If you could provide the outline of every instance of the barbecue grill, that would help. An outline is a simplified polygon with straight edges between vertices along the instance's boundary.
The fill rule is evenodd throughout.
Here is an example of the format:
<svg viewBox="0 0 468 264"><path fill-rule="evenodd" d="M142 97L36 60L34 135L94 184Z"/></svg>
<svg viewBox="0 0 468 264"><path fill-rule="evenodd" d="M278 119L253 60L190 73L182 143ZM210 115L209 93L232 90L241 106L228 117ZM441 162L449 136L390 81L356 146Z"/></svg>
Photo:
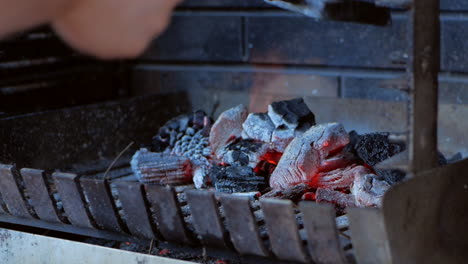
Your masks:
<svg viewBox="0 0 468 264"><path fill-rule="evenodd" d="M439 1L414 1L410 5L408 29L410 41L406 73L391 69L383 73L370 70L370 75L388 78L407 76L409 81L402 90L409 98L408 103L328 98L305 97L305 101L321 122L340 121L349 129L365 131L385 130L391 132L395 140L406 141L409 147L408 156L399 156L386 161L381 167L404 169L409 179L393 187L384 197L382 208L349 208L347 214L349 222L337 217L333 205L302 202L297 207L291 201L271 199L253 201L247 197L196 190L191 186L170 186L144 185L136 181L129 166L130 152L121 151L127 147L134 148L153 136L158 127L173 116L199 108L219 113L220 109L241 103L258 102L258 89L254 79L251 92L224 90L211 97L211 89L180 89L177 80L172 80L164 72L172 71L175 79L185 71L225 73L231 70L248 74L311 74L334 77L333 69L306 64L298 65L277 65L262 63L239 63L227 57L219 65L184 61L168 62L159 48L172 37L164 36L138 61L105 63L74 55L62 58L56 66L51 60L36 59L37 69L52 76L35 75L20 64L13 64L14 78L4 80L4 86L11 85L33 91L29 83L69 83L65 76L104 71L104 77L82 81L91 86L105 86L109 93L100 98L82 99L75 107L31 113L30 107L27 114L5 114L1 121L0 184L0 222L101 238L145 244L155 243L175 251L191 252L244 262L354 263L464 263L468 246L464 236L468 218L467 159L437 168L437 149L450 153L465 150L464 128L468 124L462 119L466 110L463 105L439 105L438 79L455 81L459 75L440 75L440 38ZM248 37L247 20L252 17L280 17L298 16L288 12L256 5L232 9L198 7L190 1L174 13L178 19L190 16L241 17L244 38ZM357 17L338 12L328 4L333 1L271 1L282 7L317 18L339 20L332 23L364 22L382 25L382 20L366 19L370 13L362 12ZM366 1L366 8L356 4L357 10L379 10L395 17L407 16L404 10L391 11L389 7L409 8L407 1ZM138 97L84 106L79 104L137 94L146 94ZM338 68L343 76L359 76L359 71ZM438 138L461 139L438 147ZM11 113L25 110L11 104L6 104ZM272 50L268 57L282 56L280 51ZM70 102L59 102L52 107L70 106ZM241 46L242 53L248 57L248 47ZM45 33L32 32L33 36L43 38ZM149 95L143 90L149 87L156 94ZM149 61L150 56L160 59L157 63ZM274 98L289 97L287 92ZM355 1L337 1L345 5ZM54 68L65 66L66 70ZM116 75L118 86L114 86Z"/></svg>

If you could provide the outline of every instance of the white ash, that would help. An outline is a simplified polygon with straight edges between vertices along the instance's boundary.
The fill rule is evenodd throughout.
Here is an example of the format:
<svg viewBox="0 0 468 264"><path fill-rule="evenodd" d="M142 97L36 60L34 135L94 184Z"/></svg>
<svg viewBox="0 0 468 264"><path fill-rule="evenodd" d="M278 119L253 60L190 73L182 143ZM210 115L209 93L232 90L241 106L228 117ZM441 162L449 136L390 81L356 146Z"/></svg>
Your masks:
<svg viewBox="0 0 468 264"><path fill-rule="evenodd" d="M318 188L316 192L316 201L320 203L320 202L324 202L333 203L343 208L355 206L355 199L353 195L351 194L347 194L342 192L329 189L322 188Z"/></svg>
<svg viewBox="0 0 468 264"><path fill-rule="evenodd" d="M268 115L264 113L250 113L247 118L242 125L243 131L242 138L247 139L252 139L264 142L271 142L272 140L273 131L275 130L275 126Z"/></svg>
<svg viewBox="0 0 468 264"><path fill-rule="evenodd" d="M261 160L261 157L265 155L269 150L269 145L265 143L261 142L256 142L252 140L244 140L243 139L233 142L226 146L222 155L223 162L227 164L232 165L248 166L252 168L255 168Z"/></svg>
<svg viewBox="0 0 468 264"><path fill-rule="evenodd" d="M248 112L247 108L243 105L239 105L222 113L213 125L210 132L209 142L213 153L215 154L216 158L220 159L225 146L229 141L236 138L240 138L242 135L242 125L246 118L247 118Z"/></svg>
<svg viewBox="0 0 468 264"><path fill-rule="evenodd" d="M273 146L274 149L278 152L282 153L284 152L286 148L295 137L298 136L302 135L302 132L297 132L292 129L285 128L279 127L281 128L276 128L273 132L271 142Z"/></svg>
<svg viewBox="0 0 468 264"><path fill-rule="evenodd" d="M330 189L345 188L350 187L355 179L364 175L372 173L368 168L358 165L351 165L351 166L344 168L337 169L333 171L321 173L317 174L312 181L319 187Z"/></svg>
<svg viewBox="0 0 468 264"><path fill-rule="evenodd" d="M272 149L278 152L283 153L288 144L296 137L299 136L315 124L315 117L302 99L292 99L294 100L275 102L268 106L268 113L255 113L249 115L243 124L243 128L242 137L260 141L270 143Z"/></svg>
<svg viewBox="0 0 468 264"><path fill-rule="evenodd" d="M142 148L135 153L130 163L132 170L135 174L136 177L140 182L148 184L183 184L191 181L191 164L189 158L163 153L159 153L151 152L144 148Z"/></svg>
<svg viewBox="0 0 468 264"><path fill-rule="evenodd" d="M315 117L308 107L304 102L303 98L299 98L291 100L275 102L269 105L268 110L268 114L270 118L276 127L276 128L283 127L290 129L304 131L315 125Z"/></svg>
<svg viewBox="0 0 468 264"><path fill-rule="evenodd" d="M207 137L211 128L211 119L202 111L197 111L190 114L186 114L180 115L170 120L159 129L157 134L152 139L151 151L156 152L170 152L178 141L179 140L186 135L191 136L200 130L204 130L203 135Z"/></svg>
<svg viewBox="0 0 468 264"><path fill-rule="evenodd" d="M349 141L349 137L342 125L337 123L330 123L312 127L302 135L295 138L287 147L276 168L270 178L270 186L275 189L284 189L297 184L311 181L312 177L317 174L318 170L323 159L327 157L330 152L337 149L345 146Z"/></svg>
<svg viewBox="0 0 468 264"><path fill-rule="evenodd" d="M391 186L385 180L380 180L378 176L373 174L366 174L362 175L356 175L354 182L351 188L351 192L355 198L356 205L360 207L380 207L382 204L382 200L385 193L389 190Z"/></svg>

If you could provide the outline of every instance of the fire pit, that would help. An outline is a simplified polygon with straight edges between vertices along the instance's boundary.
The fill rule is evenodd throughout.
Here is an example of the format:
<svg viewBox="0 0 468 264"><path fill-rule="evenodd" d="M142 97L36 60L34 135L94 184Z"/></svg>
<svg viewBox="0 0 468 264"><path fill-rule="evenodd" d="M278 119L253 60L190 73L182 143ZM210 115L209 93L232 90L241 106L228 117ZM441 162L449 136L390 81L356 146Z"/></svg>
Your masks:
<svg viewBox="0 0 468 264"><path fill-rule="evenodd" d="M466 228L467 161L451 155L467 149L452 142L437 145L437 128L440 138L463 139L467 124L461 121L468 111L464 106L442 105L437 109L437 75L439 71L439 30L437 1L425 2L415 1L413 5L411 32L413 37L409 87L410 109L405 103L316 97L285 91L272 98L258 92L269 83L253 81L251 91L224 90L212 96L209 89L188 89L160 90L157 94L98 104L0 119L1 152L0 179L0 221L92 237L150 245L166 255L183 253L229 260L234 262L369 263L462 262L466 254L466 242L462 235ZM243 65L231 64L242 73L296 73L307 70L315 71L314 66ZM178 71L181 63L148 65L143 62L132 66L134 71L163 68ZM283 11L269 10L259 12L219 10L215 12L244 12L254 16L283 15ZM183 66L222 72L224 66L195 64ZM390 1L370 1L374 10L389 11L373 2L384 4ZM333 19L333 9L323 9L324 18ZM191 13L182 8L175 13L182 17ZM269 58L281 56L281 52L271 51ZM161 75L157 82L168 82L165 76ZM247 54L248 46L243 46L243 55ZM442 116L437 127L437 113ZM295 4L302 1L280 1ZM439 151L447 155L445 160Z"/></svg>

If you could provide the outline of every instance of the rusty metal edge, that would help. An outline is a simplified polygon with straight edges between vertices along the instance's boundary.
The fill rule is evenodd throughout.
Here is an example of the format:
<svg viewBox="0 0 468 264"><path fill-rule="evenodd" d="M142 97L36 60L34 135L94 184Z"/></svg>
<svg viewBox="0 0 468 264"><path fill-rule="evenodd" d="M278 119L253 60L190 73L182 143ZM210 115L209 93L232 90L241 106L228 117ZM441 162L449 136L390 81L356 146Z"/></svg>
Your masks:
<svg viewBox="0 0 468 264"><path fill-rule="evenodd" d="M411 95L409 117L410 124L409 147L410 167L413 174L437 167L437 147L438 109L438 74L440 70L440 0L413 0L413 6L411 13L409 26L410 40L411 61L408 68L410 75L410 89Z"/></svg>

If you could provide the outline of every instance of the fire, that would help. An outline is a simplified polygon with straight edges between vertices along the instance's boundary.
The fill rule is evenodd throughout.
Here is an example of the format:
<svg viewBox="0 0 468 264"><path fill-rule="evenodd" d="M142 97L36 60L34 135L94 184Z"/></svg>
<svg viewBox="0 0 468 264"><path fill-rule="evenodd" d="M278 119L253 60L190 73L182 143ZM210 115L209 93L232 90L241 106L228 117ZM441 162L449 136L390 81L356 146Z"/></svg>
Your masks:
<svg viewBox="0 0 468 264"><path fill-rule="evenodd" d="M166 255L170 253L170 250L168 249L162 249L161 252L160 250L158 254L161 255Z"/></svg>
<svg viewBox="0 0 468 264"><path fill-rule="evenodd" d="M279 152L275 151L270 151L260 158L260 161L254 169L254 172L258 175L271 175L271 174L274 170L283 154Z"/></svg>

